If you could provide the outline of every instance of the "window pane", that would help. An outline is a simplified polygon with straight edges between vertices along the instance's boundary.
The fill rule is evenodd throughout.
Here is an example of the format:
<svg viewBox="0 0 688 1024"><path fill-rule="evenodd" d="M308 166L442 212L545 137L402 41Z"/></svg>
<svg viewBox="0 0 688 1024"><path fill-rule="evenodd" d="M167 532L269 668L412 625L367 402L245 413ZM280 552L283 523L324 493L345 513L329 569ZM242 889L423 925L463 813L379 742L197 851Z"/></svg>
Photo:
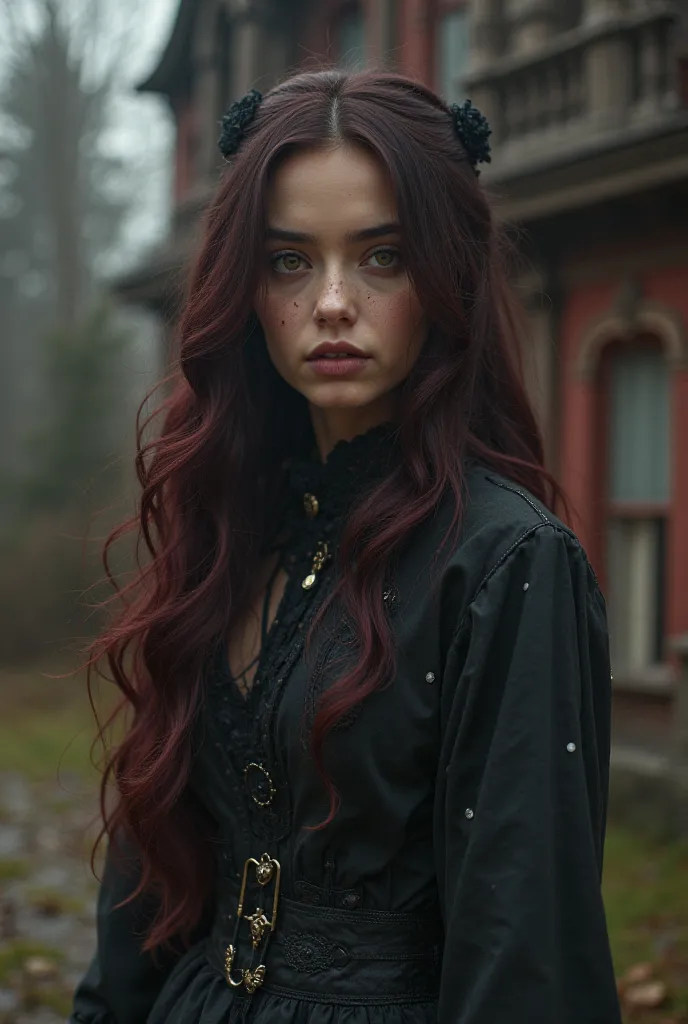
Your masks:
<svg viewBox="0 0 688 1024"><path fill-rule="evenodd" d="M667 502L670 497L670 426L669 373L666 359L660 351L621 353L614 357L612 367L611 400L610 461L611 465L610 496L614 502Z"/></svg>
<svg viewBox="0 0 688 1024"><path fill-rule="evenodd" d="M464 97L460 79L468 71L469 48L469 22L467 8L447 12L440 17L438 25L437 52L438 82L438 90L447 103L456 102Z"/></svg>
<svg viewBox="0 0 688 1024"><path fill-rule="evenodd" d="M610 646L614 671L621 673L634 673L660 661L662 656L662 615L663 519L627 519L610 521L608 538L609 612Z"/></svg>
<svg viewBox="0 0 688 1024"><path fill-rule="evenodd" d="M344 12L339 21L338 30L339 60L342 65L351 70L362 68L365 62L365 38L363 13L357 6Z"/></svg>

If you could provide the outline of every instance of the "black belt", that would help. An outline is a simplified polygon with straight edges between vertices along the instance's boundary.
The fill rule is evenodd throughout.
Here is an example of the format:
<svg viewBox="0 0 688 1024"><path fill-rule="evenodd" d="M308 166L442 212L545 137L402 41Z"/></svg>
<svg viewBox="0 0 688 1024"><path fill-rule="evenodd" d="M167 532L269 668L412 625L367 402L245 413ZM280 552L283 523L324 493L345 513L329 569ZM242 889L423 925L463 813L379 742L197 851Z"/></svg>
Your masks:
<svg viewBox="0 0 688 1024"><path fill-rule="evenodd" d="M226 884L220 886L217 913L209 944L209 958L230 985L249 995L259 989L282 996L335 1004L364 1004L368 1005L430 1001L437 997L443 933L438 911L416 914L358 909L351 911L308 905L279 896L279 864L265 853L261 859L246 861L241 891Z"/></svg>

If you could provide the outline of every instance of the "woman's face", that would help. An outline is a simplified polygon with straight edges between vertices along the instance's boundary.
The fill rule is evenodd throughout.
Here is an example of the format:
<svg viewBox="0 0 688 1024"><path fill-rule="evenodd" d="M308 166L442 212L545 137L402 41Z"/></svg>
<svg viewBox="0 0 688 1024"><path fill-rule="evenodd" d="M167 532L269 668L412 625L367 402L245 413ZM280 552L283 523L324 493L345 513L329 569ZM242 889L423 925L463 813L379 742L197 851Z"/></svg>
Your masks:
<svg viewBox="0 0 688 1024"><path fill-rule="evenodd" d="M413 367L427 336L427 321L406 271L396 205L391 185L378 161L362 147L339 147L333 149L301 152L286 159L275 171L268 194L268 233L265 245L265 269L255 305L272 361L282 377L308 400L321 449L323 436L333 442L395 417L398 389Z"/></svg>

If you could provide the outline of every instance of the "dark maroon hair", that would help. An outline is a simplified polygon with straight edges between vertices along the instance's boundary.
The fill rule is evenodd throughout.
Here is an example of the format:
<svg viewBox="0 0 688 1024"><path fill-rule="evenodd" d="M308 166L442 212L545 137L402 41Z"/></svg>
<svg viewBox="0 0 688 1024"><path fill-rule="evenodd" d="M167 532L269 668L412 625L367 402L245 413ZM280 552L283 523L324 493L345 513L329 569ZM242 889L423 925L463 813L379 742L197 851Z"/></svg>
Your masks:
<svg viewBox="0 0 688 1024"><path fill-rule="evenodd" d="M267 94L211 205L180 326L179 364L158 437L145 444L140 424L137 467L142 489L139 515L110 538L105 551L126 529L137 528L147 553L136 579L118 592L123 601L116 618L90 651L93 666L105 657L131 715L126 735L109 757L103 782L104 832L133 838L143 864L139 890L157 890L161 908L147 936L147 948L190 934L212 889L211 843L201 811L188 795L192 725L199 704L206 653L230 632L249 599L261 556L276 527L273 510L280 509L285 458L306 453L314 443L305 400L285 384L273 367L253 308L265 258L266 191L277 163L295 151L344 144L366 147L386 169L396 195L406 266L431 326L427 343L404 386L399 431L402 463L348 519L339 554L341 580L334 594L355 626L361 651L355 665L322 696L312 731L312 753L330 794L330 819L336 808L336 790L323 771L323 743L335 722L394 676L394 647L382 605L383 576L390 560L447 494L453 496L454 518L448 540L457 536L461 517L462 465L472 456L525 487L552 508L560 493L544 467L541 438L519 374L519 329L489 202L455 134L448 108L425 86L388 73L323 71L296 75ZM105 809L111 781L115 788L115 807Z"/></svg>

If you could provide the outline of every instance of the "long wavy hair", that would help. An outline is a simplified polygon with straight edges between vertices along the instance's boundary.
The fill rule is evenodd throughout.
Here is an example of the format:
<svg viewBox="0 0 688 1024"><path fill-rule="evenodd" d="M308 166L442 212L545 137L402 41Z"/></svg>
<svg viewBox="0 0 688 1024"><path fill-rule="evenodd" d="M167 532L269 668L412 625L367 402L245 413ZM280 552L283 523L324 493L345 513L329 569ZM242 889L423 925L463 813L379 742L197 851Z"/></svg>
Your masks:
<svg viewBox="0 0 688 1024"><path fill-rule="evenodd" d="M156 891L158 910L146 937L150 950L177 937L188 941L212 890L214 871L210 830L187 785L192 757L192 726L201 698L206 652L228 636L250 599L260 560L275 530L283 492L285 459L310 451L314 440L305 399L287 386L272 366L253 306L265 261L266 192L277 163L296 151L348 144L367 148L387 172L395 192L408 272L431 325L428 341L403 387L398 435L402 463L348 517L339 552L339 582L333 594L356 631L359 658L321 697L311 732L312 755L330 795L330 820L336 811L337 793L323 766L323 746L335 722L394 676L395 654L382 599L385 569L413 532L449 494L454 503L451 536L459 536L462 500L462 466L472 457L523 486L552 508L561 497L556 484L543 467L543 443L519 373L520 319L508 288L500 240L487 197L455 134L447 107L430 89L398 75L370 72L351 74L330 70L293 76L267 94L239 150L226 169L210 208L179 327L179 356L171 391L160 409L161 424L153 440L144 440L149 421L139 421L137 467L141 490L138 514L107 540L105 566L113 543L128 530L138 531L140 557L136 577L117 591L117 614L90 651L91 667L106 661L130 714L124 739L108 754L102 789L103 834L132 839L140 859L139 892ZM325 608L310 628L317 631Z"/></svg>

